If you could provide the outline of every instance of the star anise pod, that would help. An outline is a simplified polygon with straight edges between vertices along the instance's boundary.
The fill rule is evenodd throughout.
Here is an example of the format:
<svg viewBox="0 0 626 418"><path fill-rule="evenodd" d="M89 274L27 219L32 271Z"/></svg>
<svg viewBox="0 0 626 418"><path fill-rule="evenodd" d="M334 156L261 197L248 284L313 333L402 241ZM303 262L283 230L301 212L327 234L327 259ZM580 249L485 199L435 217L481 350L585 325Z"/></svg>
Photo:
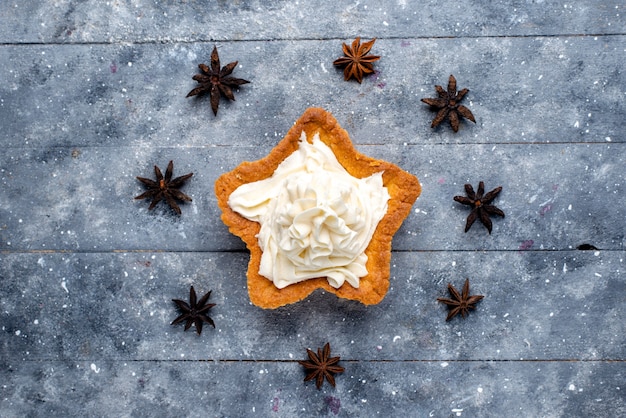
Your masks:
<svg viewBox="0 0 626 418"><path fill-rule="evenodd" d="M484 226L485 226L490 234L492 230L492 222L489 215L498 215L504 217L505 215L503 211L491 204L495 197L499 194L503 187L500 186L494 189L483 196L484 190L484 183L480 180L477 192L475 193L471 184L465 184L465 190L468 197L458 196L454 196L454 200L462 204L467 205L472 207L472 210L467 218L465 232L467 232L475 221L478 218Z"/></svg>
<svg viewBox="0 0 626 418"><path fill-rule="evenodd" d="M340 360L340 356L334 357L330 357L330 351L331 351L329 343L326 343L322 349L318 348L317 354L311 350L307 348L307 353L310 361L298 361L303 367L309 371L304 381L316 380L316 387L320 389L324 381L324 377L335 388L335 380L333 375L337 373L343 373L345 369L337 364Z"/></svg>
<svg viewBox="0 0 626 418"><path fill-rule="evenodd" d="M203 322L206 322L215 328L214 322L207 314L210 309L217 304L206 304L211 294L211 290L207 293L198 301L194 287L191 285L189 299L189 303L179 299L171 299L177 306L181 313L171 324L175 325L186 321L184 329L186 332L194 323L198 335L202 333Z"/></svg>
<svg viewBox="0 0 626 418"><path fill-rule="evenodd" d="M431 125L432 128L437 127L447 116L454 132L458 132L460 116L468 119L475 123L475 119L471 111L466 106L458 104L469 91L466 87L457 93L455 76L450 74L447 91L444 90L440 85L436 85L435 88L438 94L439 98L424 98L420 100L438 111Z"/></svg>
<svg viewBox="0 0 626 418"><path fill-rule="evenodd" d="M192 77L201 85L187 93L187 97L209 93L211 105L214 115L217 115L220 97L220 94L231 100L235 100L232 88L245 84L250 83L250 81L229 76L238 64L238 61L232 62L228 64L220 69L220 59L215 45L211 55L211 68L204 64L199 64L199 68L202 74L197 74Z"/></svg>
<svg viewBox="0 0 626 418"><path fill-rule="evenodd" d="M343 52L345 56L337 59L332 64L336 66L345 66L344 71L344 80L346 81L353 77L361 84L363 76L374 72L373 67L373 62L379 60L381 56L367 55L371 49L376 40L376 38L362 44L360 42L360 37L357 37L352 43L351 47L344 43L342 44Z"/></svg>
<svg viewBox="0 0 626 418"><path fill-rule="evenodd" d="M164 178L158 166L154 166L156 181L141 177L136 178L146 186L148 190L140 195L136 196L135 199L153 198L148 210L152 210L158 202L164 199L173 210L179 215L182 213L180 208L174 200L187 201L193 201L190 197L178 190L194 173L190 173L176 178L172 180L173 170L173 161L169 161Z"/></svg>
<svg viewBox="0 0 626 418"><path fill-rule="evenodd" d="M461 295L452 284L448 284L448 289L453 299L443 298L437 298L437 301L446 304L450 309L446 321L450 321L455 316L460 313L464 319L469 313L469 309L475 309L475 304L485 297L482 295L469 295L469 279L466 279L462 291Z"/></svg>

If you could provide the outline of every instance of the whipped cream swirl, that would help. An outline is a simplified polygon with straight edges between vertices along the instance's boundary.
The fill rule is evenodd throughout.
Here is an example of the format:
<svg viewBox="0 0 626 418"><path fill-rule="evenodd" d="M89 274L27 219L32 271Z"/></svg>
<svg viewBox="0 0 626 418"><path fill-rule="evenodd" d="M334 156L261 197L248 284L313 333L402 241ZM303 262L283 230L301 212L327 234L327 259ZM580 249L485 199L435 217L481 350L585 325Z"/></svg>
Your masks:
<svg viewBox="0 0 626 418"><path fill-rule="evenodd" d="M389 194L382 180L382 171L364 179L355 178L343 168L330 148L319 139L319 134L315 134L312 143L308 143L303 131L299 144L299 149L286 158L269 178L240 186L229 197L229 206L244 217L262 224L257 238L262 252L259 274L273 281L276 287L281 289L291 284L317 277L326 277L331 286L338 288L346 281L355 288L359 288L359 278L367 275L365 251L379 222L386 213Z"/></svg>

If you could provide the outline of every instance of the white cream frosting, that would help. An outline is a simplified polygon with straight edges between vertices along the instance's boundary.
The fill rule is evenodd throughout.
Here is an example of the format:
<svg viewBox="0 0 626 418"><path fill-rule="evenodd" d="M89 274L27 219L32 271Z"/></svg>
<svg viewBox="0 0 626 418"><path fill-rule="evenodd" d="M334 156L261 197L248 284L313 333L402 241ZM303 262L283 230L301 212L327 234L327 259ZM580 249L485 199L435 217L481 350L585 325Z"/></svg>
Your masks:
<svg viewBox="0 0 626 418"><path fill-rule="evenodd" d="M231 208L246 218L261 223L261 229L257 237L262 253L259 273L272 281L276 287L281 289L291 284L317 277L326 277L331 286L338 288L346 281L355 288L359 288L359 278L367 275L365 251L379 222L387 211L387 203L390 197L387 188L383 186L382 171L361 179L352 176L343 168L330 148L319 139L319 134L315 134L312 143L308 143L304 131L299 142L299 149L286 158L269 178L240 186L230 195L228 203Z"/></svg>

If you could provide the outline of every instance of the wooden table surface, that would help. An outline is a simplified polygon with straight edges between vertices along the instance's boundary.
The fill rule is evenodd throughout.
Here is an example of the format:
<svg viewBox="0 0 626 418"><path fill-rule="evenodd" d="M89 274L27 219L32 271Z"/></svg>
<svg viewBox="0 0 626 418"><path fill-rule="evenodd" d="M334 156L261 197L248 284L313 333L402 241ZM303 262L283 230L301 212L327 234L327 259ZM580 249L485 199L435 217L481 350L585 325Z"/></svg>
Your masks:
<svg viewBox="0 0 626 418"><path fill-rule="evenodd" d="M606 417L626 416L626 196L626 72L626 4L622 1L508 1L486 2L422 1L152 0L4 0L0 4L0 293L0 416L225 416ZM246 289L247 249L221 222L213 188L215 179L244 161L261 159L279 142L305 109L313 105L331 111L362 153L392 162L418 177L424 190L393 240L390 287L382 303L369 307L318 291L300 303L262 311L250 303ZM207 98L187 98L199 63L208 63L215 44L223 64L239 61L232 75L252 81L235 91L236 101L222 100L216 117ZM155 163L163 169L173 159L175 175L195 173L182 190L193 198L178 217L163 204L148 212L148 202L132 199L144 190L135 176L151 177ZM464 120L456 134L447 123L431 130L432 111L419 99L436 95L434 84L446 86L450 73L469 91L464 101L476 117L476 124ZM494 202L507 216L495 219L491 236L480 223L463 233L468 208L453 201L466 184L483 180L488 190L504 187ZM171 299L186 299L191 284L201 293L212 290L214 329L206 326L201 336L169 323L178 315ZM347 81L333 62L356 36L377 39L371 53L382 56L364 82ZM306 371L296 362L328 341L345 370L334 387L302 382ZM460 288L467 277L483 299L469 316L446 322L446 308L435 299L447 296L448 282Z"/></svg>

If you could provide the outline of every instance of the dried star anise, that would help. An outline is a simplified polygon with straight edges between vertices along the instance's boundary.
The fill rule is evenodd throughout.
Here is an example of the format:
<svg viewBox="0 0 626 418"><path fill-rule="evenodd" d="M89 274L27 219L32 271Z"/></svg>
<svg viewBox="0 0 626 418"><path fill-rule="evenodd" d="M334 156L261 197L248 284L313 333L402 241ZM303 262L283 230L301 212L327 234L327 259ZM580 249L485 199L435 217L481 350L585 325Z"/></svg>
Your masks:
<svg viewBox="0 0 626 418"><path fill-rule="evenodd" d="M469 313L469 309L475 309L475 304L485 297L482 295L469 295L469 279L466 279L462 291L461 295L452 284L448 284L448 289L453 299L443 298L437 298L437 301L446 304L450 309L446 321L450 321L455 316L460 313L464 319Z"/></svg>
<svg viewBox="0 0 626 418"><path fill-rule="evenodd" d="M439 98L424 98L420 100L438 111L431 125L432 128L437 127L447 116L454 132L458 132L460 116L468 119L475 123L475 119L471 111L466 106L458 104L469 91L466 87L457 93L456 86L456 80L454 76L450 74L447 92L440 85L436 85L435 88L438 94Z"/></svg>
<svg viewBox="0 0 626 418"><path fill-rule="evenodd" d="M204 64L199 64L199 68L202 73L194 75L193 79L197 81L200 85L188 93L186 97L200 95L209 92L211 105L214 115L217 115L220 97L220 93L230 100L235 100L232 88L245 84L250 83L250 81L229 76L238 64L238 61L232 62L228 64L220 69L220 59L215 45L211 55L211 68Z"/></svg>
<svg viewBox="0 0 626 418"><path fill-rule="evenodd" d="M331 351L329 343L326 343L322 349L318 348L317 354L307 348L307 353L310 361L298 361L303 367L309 371L304 381L316 380L316 387L320 389L324 381L324 377L335 388L335 380L333 374L339 373L343 373L345 369L337 364L340 360L340 356L334 357L330 357L330 351Z"/></svg>
<svg viewBox="0 0 626 418"><path fill-rule="evenodd" d="M182 313L170 324L175 325L186 321L184 329L186 332L194 323L198 335L202 333L203 322L206 322L215 328L214 321L206 313L217 304L206 304L211 294L211 290L207 293L198 301L194 287L191 285L189 299L189 303L179 299L171 299Z"/></svg>
<svg viewBox="0 0 626 418"><path fill-rule="evenodd" d="M376 40L376 38L362 44L360 42L360 37L357 37L352 43L351 47L344 43L342 44L343 52L346 56L336 59L333 63L333 65L340 66L345 66L344 71L344 80L346 81L353 77L361 84L363 76L374 72L373 67L373 62L379 60L381 56L367 55L371 49Z"/></svg>
<svg viewBox="0 0 626 418"><path fill-rule="evenodd" d="M494 189L483 196L484 190L484 184L481 180L476 194L471 184L465 184L465 190L468 197L458 196L454 196L454 200L462 204L467 205L472 207L472 210L467 218L465 232L467 232L475 221L478 218L484 226L485 226L490 234L492 230L492 222L490 219L489 215L498 215L504 217L505 215L503 211L491 204L495 197L499 194L503 187L500 186Z"/></svg>
<svg viewBox="0 0 626 418"><path fill-rule="evenodd" d="M178 190L194 173L190 173L176 178L172 180L173 168L173 161L169 161L164 178L161 171L155 164L154 169L156 177L156 181L141 177L136 178L149 188L142 194L135 197L135 199L153 198L148 210L152 210L158 202L164 199L175 212L180 215L182 213L180 207L176 204L175 199L183 201L193 201L190 197Z"/></svg>

